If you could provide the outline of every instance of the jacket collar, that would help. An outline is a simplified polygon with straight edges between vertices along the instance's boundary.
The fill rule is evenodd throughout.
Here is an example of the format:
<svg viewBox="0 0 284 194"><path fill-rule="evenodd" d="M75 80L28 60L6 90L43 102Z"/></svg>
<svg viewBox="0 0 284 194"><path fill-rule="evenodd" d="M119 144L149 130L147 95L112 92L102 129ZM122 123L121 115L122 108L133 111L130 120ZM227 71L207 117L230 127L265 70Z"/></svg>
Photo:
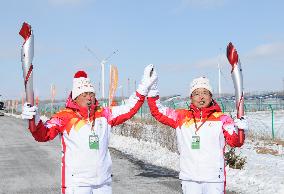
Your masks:
<svg viewBox="0 0 284 194"><path fill-rule="evenodd" d="M204 118L211 114L215 112L221 112L221 108L220 107L215 100L213 100L211 105L208 107L202 108L198 108L194 105L191 102L189 109L190 107L190 111L191 109L193 113L196 118L200 118L200 117Z"/></svg>

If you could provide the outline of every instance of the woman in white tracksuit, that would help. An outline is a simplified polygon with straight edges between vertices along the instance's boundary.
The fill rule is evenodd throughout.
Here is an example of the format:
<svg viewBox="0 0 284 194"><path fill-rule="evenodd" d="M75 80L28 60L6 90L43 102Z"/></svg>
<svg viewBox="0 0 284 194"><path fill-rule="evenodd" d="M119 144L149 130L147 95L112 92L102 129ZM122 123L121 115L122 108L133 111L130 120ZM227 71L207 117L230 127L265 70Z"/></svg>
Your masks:
<svg viewBox="0 0 284 194"><path fill-rule="evenodd" d="M154 83L150 89L148 95L148 102L152 115L159 121L164 124L176 129L176 133L179 153L180 153L180 170L179 177L182 182L182 189L184 194L225 194L225 189L226 175L225 171L224 152L226 143L233 147L238 147L243 146L239 143L238 128L247 129L247 121L244 119L236 119L235 121L230 117L222 113L220 107L212 98L212 89L207 78L203 77L199 77L191 82L190 95L191 103L189 109L174 110L164 106L160 102L157 87L157 82ZM155 70L152 74L156 75Z"/></svg>
<svg viewBox="0 0 284 194"><path fill-rule="evenodd" d="M111 130L113 126L120 124L129 119L137 112L142 105L150 87L154 81L150 77L150 72L154 65L150 65L145 68L143 79L136 92L129 98L127 103L121 106L99 107L96 100L94 88L89 79L84 71L80 71L75 74L73 81L73 87L72 92L66 102L66 108L53 115L49 120L44 123L40 120L35 106L31 107L26 103L22 113L22 119L32 119L35 115L36 129L32 134L36 141L45 142L53 139L59 135L61 140L62 148L61 171L61 190L62 194L112 194L111 179L111 167L112 163L108 147Z"/></svg>

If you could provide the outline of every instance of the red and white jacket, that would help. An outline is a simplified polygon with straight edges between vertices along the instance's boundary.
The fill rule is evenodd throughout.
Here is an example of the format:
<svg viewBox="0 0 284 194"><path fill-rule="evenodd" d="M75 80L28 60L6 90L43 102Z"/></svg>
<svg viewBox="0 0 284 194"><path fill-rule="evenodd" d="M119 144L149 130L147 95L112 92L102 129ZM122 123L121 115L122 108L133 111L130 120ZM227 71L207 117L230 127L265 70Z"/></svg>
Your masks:
<svg viewBox="0 0 284 194"><path fill-rule="evenodd" d="M225 145L226 143L233 147L240 147L239 139L235 125L232 118L222 113L219 106L215 101L211 107L199 109L192 104L190 105L190 109L184 109L176 110L163 106L160 102L159 97L148 97L148 102L152 115L159 121L164 124L176 129L176 133L179 153L180 153L180 171L179 178L182 180L187 180L207 182L225 182L225 166L224 157ZM200 149L192 149L192 144L193 136L200 136Z"/></svg>
<svg viewBox="0 0 284 194"><path fill-rule="evenodd" d="M88 120L87 108L81 108L69 97L66 102L66 108L53 115L50 120L49 120L44 123L40 121L36 128L36 131L32 134L35 139L40 142L45 142L54 139L59 134L61 139L62 149L62 167L61 171L62 175L62 193L65 193L65 188L72 186L94 186L103 184L111 181L111 166L112 162L108 148L111 129L113 126L118 125L131 118L137 112L144 102L145 97L136 92L136 96L135 94L130 97L125 105L101 108L93 106ZM89 149L89 136L94 133L99 137L99 149ZM94 121L93 132L91 129Z"/></svg>

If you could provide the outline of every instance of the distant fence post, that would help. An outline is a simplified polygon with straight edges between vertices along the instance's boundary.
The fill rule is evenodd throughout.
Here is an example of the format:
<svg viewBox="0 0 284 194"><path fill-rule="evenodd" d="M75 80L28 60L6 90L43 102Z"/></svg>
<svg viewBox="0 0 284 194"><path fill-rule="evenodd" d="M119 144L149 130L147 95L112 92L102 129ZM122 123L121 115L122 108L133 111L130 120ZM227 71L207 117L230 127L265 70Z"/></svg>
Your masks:
<svg viewBox="0 0 284 194"><path fill-rule="evenodd" d="M143 114L143 110L142 107L144 106L141 106L140 111L140 117L142 121Z"/></svg>
<svg viewBox="0 0 284 194"><path fill-rule="evenodd" d="M175 108L176 110L176 106L173 100L172 102L174 110Z"/></svg>
<svg viewBox="0 0 284 194"><path fill-rule="evenodd" d="M271 104L269 104L269 108L271 109L272 117L272 137L274 141L274 136L275 138L274 133L274 111Z"/></svg>
<svg viewBox="0 0 284 194"><path fill-rule="evenodd" d="M222 101L220 101L222 109L223 114L225 111L225 107Z"/></svg>

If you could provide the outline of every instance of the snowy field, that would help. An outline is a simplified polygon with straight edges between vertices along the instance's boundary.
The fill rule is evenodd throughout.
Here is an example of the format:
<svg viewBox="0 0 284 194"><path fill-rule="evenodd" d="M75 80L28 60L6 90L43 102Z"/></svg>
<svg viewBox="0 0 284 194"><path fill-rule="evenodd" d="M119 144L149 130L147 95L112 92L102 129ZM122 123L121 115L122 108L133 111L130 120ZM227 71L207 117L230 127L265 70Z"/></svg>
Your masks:
<svg viewBox="0 0 284 194"><path fill-rule="evenodd" d="M271 136L271 113L262 111L263 112L246 113L249 121L249 137L242 148L235 149L237 153L246 158L246 162L245 166L242 170L232 169L227 166L226 168L227 174L227 189L233 191L244 194L249 194L253 193L264 194L270 193L277 194L284 194L284 155L283 151L284 143L284 111L279 111L275 112L274 128L276 141L272 141ZM177 153L173 152L157 143L157 138L153 137L152 133L147 132L145 137L138 139L115 134L112 134L110 143L110 147L117 149L138 159L154 165L156 165L179 171L179 157ZM149 124L143 124L144 128L149 129L148 131L152 131L154 127ZM127 121L127 125L131 127L136 124L131 121ZM43 121L47 119L46 117L42 117ZM124 125L117 126L118 129ZM164 129L158 129L162 131Z"/></svg>
<svg viewBox="0 0 284 194"><path fill-rule="evenodd" d="M250 112L246 113L249 122L250 128L250 132L252 132L255 138L272 138L272 116L271 111L260 111L258 112ZM284 140L284 112L283 110L281 111L275 111L274 114L274 131L275 139L280 139Z"/></svg>
<svg viewBox="0 0 284 194"><path fill-rule="evenodd" d="M278 150L278 146L274 145L268 145L264 142L260 142L258 143L250 141L246 141L246 144L241 148L237 150L240 154L242 156L247 158L244 169L240 170L233 169L226 167L227 175L227 190L245 194L257 193L262 194L272 193L277 194L284 194L284 155L258 154L256 151L256 147L262 146L268 149L274 150ZM133 155L133 157L151 164L161 166L178 171L179 170L178 163L179 157L177 153L174 153L165 148L164 148L157 144L122 136L113 134L110 142L110 146L128 154Z"/></svg>
<svg viewBox="0 0 284 194"><path fill-rule="evenodd" d="M227 177L227 189L236 192L246 194L256 193L263 194L271 193L276 194L284 194L284 155L283 151L284 143L284 111L277 111L274 116L275 118L274 122L275 136L276 141L272 141L271 128L271 112L262 112L247 113L247 117L249 121L249 131L247 135L249 136L242 148L237 148L236 153L243 157L246 157L246 162L245 167L241 170L226 167ZM111 136L110 146L129 154L140 160L156 165L179 171L179 157L177 153L169 151L167 148L163 147L156 141L156 137L151 137L148 132L146 138L144 134L140 140L131 137L127 137L115 134ZM153 126L148 125L144 126L149 131L153 131ZM132 126L131 125L131 121L127 122Z"/></svg>

